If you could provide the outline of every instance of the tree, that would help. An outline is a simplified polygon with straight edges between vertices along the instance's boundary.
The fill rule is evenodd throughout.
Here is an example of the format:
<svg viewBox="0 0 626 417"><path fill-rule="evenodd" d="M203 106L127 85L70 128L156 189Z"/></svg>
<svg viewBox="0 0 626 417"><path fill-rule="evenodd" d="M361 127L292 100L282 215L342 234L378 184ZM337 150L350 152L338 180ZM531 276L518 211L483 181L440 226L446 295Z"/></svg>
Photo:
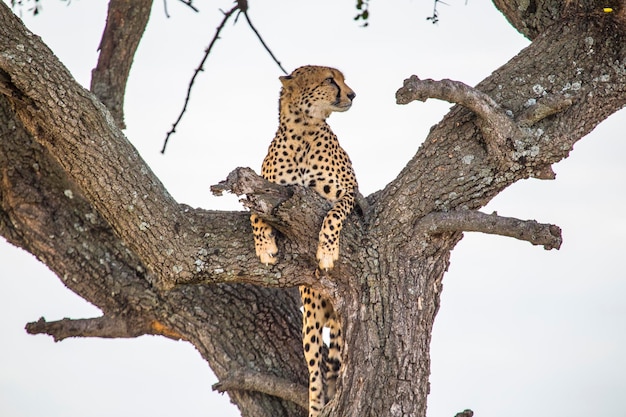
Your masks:
<svg viewBox="0 0 626 417"><path fill-rule="evenodd" d="M285 380L303 385L305 371L300 357L298 302L292 291L274 289L304 283L319 286L332 294L347 325L347 361L337 401L329 407L330 415L367 415L424 414L428 386L430 333L439 304L440 283L452 250L466 229L518 236L547 247L558 246L560 235L555 227L474 212L507 186L524 177L551 177L550 165L566 156L574 143L624 104L624 11L618 3L608 12L594 4L566 5L547 2L524 8L496 4L533 43L474 89L452 82L409 79L398 93L399 102L434 97L460 103L432 132L401 174L382 191L369 196L344 232L341 264L320 282L313 273L316 228L325 207L313 194L304 190L266 195L254 176L242 177L245 193L277 209L261 213L278 224L283 235L280 264L270 270L260 267L254 257L245 213L221 213L196 210L176 204L130 146L95 98L78 87L44 46L30 36L6 8L2 7L2 79L4 132L2 164L7 173L3 182L1 229L7 240L36 254L76 292L102 308L103 318L33 324L31 328L61 337L74 336L131 337L147 333L187 339L196 346L225 384L241 388L236 376L273 375L277 383ZM257 393L261 386L230 392L244 415L295 415L301 411L293 403ZM251 369L247 357L264 358ZM279 389L279 397L298 390ZM314 209L305 213L299 208L305 205ZM358 380L366 368L367 378Z"/></svg>

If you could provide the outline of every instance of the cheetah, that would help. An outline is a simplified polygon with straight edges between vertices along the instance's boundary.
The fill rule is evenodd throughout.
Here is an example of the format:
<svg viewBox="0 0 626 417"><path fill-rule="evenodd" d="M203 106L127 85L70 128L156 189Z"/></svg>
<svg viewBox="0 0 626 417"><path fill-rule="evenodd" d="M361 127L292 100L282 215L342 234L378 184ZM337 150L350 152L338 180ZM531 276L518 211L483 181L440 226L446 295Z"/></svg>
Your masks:
<svg viewBox="0 0 626 417"><path fill-rule="evenodd" d="M345 84L343 74L337 69L319 66L302 66L287 76L280 76L282 86L279 102L279 127L262 165L262 176L272 182L282 184L296 184L313 188L319 194L332 203L332 207L325 217L320 231L316 259L321 270L330 270L339 256L339 237L344 219L348 216L354 207L357 183L350 159L339 143L326 121L330 113L348 111L356 94ZM303 306L303 349L309 372L309 417L317 417L326 401L333 397L340 367L343 338L340 324L330 301L310 287L301 286L300 290ZM251 216L256 254L265 265L275 264L277 252L274 229L254 214ZM324 327L330 328L330 341L325 369L326 390L324 393L322 376L323 346L322 331Z"/></svg>

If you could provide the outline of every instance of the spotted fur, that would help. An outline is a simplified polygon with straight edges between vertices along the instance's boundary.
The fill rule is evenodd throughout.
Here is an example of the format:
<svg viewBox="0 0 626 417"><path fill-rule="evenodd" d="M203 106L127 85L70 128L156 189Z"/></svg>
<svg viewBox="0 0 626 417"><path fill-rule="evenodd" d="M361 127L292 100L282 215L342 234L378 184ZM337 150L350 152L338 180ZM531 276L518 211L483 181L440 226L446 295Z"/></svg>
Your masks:
<svg viewBox="0 0 626 417"><path fill-rule="evenodd" d="M314 66L305 66L297 69L288 76L280 77L283 87L280 94L279 111L279 128L262 164L262 176L272 182L283 184L297 184L314 189L333 204L322 223L316 257L320 270L332 269L339 253L339 238L343 222L353 209L357 184L351 162L327 123L326 118L333 112L342 112L350 109L355 93L345 84L343 73L333 68ZM304 286L299 288L303 304L303 346L309 372L309 417L317 417L326 400L334 395L336 381L341 364L341 352L343 345L343 337L340 324L330 301L311 288ZM257 215L251 215L256 253L263 264L275 264L278 250L275 243L275 231ZM324 392L322 372L323 350L322 330L325 326L330 328L330 341L326 366L326 391Z"/></svg>

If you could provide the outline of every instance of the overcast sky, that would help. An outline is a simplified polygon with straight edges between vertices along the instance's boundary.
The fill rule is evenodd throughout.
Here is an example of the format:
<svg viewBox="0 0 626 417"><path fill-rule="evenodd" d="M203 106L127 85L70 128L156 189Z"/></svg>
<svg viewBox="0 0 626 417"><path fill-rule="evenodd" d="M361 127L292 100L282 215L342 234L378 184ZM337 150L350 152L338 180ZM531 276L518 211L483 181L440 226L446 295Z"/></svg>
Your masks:
<svg viewBox="0 0 626 417"><path fill-rule="evenodd" d="M449 417L468 407L480 417L546 415L576 417L624 415L626 384L626 273L624 269L626 222L625 110L620 111L577 144L568 159L554 166L556 181L526 180L508 188L482 211L560 225L565 240L560 251L547 251L528 243L502 237L467 234L453 252L451 268L445 277L441 308L434 328L428 417ZM425 19L432 13L432 0L372 1L369 28L353 21L355 1L251 0L249 15L287 71L308 63L339 67L357 96L350 112L333 115L329 121L353 161L362 193L367 194L379 189L396 176L427 135L429 128L447 112L451 104L435 101L396 106L394 93L412 73L424 78L452 78L473 86L529 44L488 2L451 0L439 6L440 23L435 26ZM208 187L222 180L236 166L250 166L258 171L276 129L280 72L243 21L226 27L194 89L190 108L164 156L159 153L165 135L180 110L188 82L222 16L217 8L230 9L232 2L196 2L201 11L198 15L176 0L166 2L171 18L166 18L162 2L156 0L147 30L135 59L126 95L126 134L178 201L207 209L241 209L234 196L212 197ZM239 416L227 397L210 391L215 379L205 362L190 344L149 336L126 340L73 339L54 344L51 337L26 335L24 325L43 316L48 320L99 316L99 310L67 290L55 276L31 256L0 240L0 335L0 417L203 416ZM36 18L23 11L26 25L43 38L81 84L88 86L105 20L106 0L43 0L44 11Z"/></svg>

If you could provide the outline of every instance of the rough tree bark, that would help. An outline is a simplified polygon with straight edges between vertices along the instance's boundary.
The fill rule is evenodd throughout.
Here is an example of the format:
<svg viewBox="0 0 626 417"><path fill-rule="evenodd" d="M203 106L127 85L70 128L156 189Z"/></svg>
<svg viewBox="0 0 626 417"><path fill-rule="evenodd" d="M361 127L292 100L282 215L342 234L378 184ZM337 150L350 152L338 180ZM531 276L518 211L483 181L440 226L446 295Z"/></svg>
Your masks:
<svg viewBox="0 0 626 417"><path fill-rule="evenodd" d="M550 165L568 156L573 144L626 103L626 13L621 2L599 6L596 1L565 2L550 0L525 2L494 2L514 26L534 42L474 88L449 80L435 81L409 77L396 94L400 104L437 97L457 104L432 131L410 162L386 188L363 199L343 231L340 262L330 274L315 274L316 233L327 205L310 190L270 185L246 169L236 170L215 192L227 190L247 195L246 205L281 230L279 263L273 267L261 266L255 258L247 212L218 212L195 209L176 203L119 130L121 113L113 118L102 102L117 108L126 82L110 84L106 94L93 87L99 98L80 87L40 39L32 35L2 2L0 11L0 232L8 241L31 252L54 271L67 287L103 310L102 318L29 323L28 332L49 334L58 340L68 337L132 337L151 333L188 341L196 346L221 381L218 389L227 390L243 416L302 416L306 373L301 352L299 300L291 287L305 283L328 293L345 325L345 362L336 397L322 413L328 416L425 416L428 390L430 337L450 252L467 230L513 236L550 249L560 247L560 230L555 226L485 214L476 211L506 187L524 177L553 178ZM124 50L124 65L101 59L103 73L129 67L132 54ZM142 34L146 16L129 14L128 26ZM109 20L119 11L111 1ZM106 97L119 97L111 105Z"/></svg>

